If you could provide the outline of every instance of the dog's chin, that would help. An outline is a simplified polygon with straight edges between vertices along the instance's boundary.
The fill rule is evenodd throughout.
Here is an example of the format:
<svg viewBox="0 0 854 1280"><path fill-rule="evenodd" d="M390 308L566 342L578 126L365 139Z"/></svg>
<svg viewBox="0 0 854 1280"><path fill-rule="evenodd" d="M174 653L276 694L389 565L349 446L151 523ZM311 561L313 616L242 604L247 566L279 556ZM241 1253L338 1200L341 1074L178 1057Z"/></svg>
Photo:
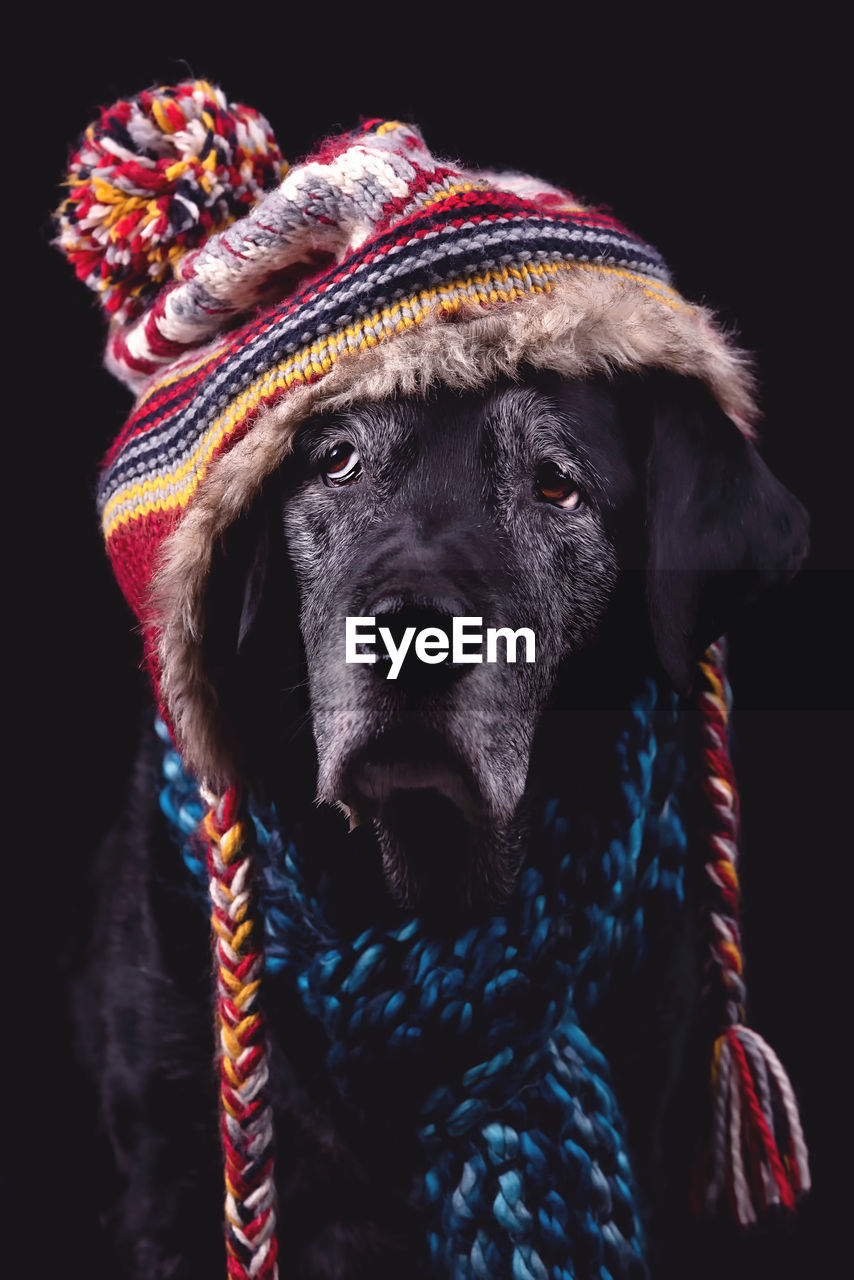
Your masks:
<svg viewBox="0 0 854 1280"><path fill-rule="evenodd" d="M517 846L510 824L502 824L489 815L468 770L444 751L409 750L405 759L383 746L363 755L347 769L340 802L350 813L351 824L370 822L380 849L384 875L391 895L401 905L448 916L503 901L512 889L517 870Z"/></svg>
<svg viewBox="0 0 854 1280"><path fill-rule="evenodd" d="M444 795L429 788L411 792L401 791L395 794L372 821L381 852L383 869L389 889L399 904L449 917L476 908L499 904L511 892L518 869L510 832L487 824L470 822L461 810Z"/></svg>

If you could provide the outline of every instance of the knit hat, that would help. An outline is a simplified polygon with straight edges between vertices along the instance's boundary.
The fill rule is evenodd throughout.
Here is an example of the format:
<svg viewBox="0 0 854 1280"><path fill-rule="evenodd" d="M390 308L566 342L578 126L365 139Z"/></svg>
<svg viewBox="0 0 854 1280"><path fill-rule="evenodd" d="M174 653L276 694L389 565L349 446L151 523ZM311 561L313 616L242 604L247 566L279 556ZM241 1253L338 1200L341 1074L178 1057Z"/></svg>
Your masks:
<svg viewBox="0 0 854 1280"><path fill-rule="evenodd" d="M273 1275L276 1256L270 1118L264 1101L264 1033L257 991L264 955L247 906L250 848L241 801L239 768L207 664L201 623L214 546L284 460L299 424L316 411L442 385L469 390L527 368L553 370L570 377L658 369L698 378L746 436L756 415L748 362L708 311L681 298L659 253L606 212L526 174L475 171L433 157L415 126L369 119L356 130L325 142L314 156L288 170L266 120L202 80L150 90L102 111L72 156L65 198L57 213L57 243L109 314L106 366L135 393L135 408L103 462L97 497L107 548L121 588L139 618L161 710L186 768L203 782L217 948L229 1275ZM722 649L708 654L698 695L703 716L711 818L706 863L714 904L706 906L716 980L729 994L716 1057L716 1193L728 1189L742 1221L763 1203L789 1202L809 1181L792 1089L771 1050L743 1026L735 864L736 801L727 752Z"/></svg>

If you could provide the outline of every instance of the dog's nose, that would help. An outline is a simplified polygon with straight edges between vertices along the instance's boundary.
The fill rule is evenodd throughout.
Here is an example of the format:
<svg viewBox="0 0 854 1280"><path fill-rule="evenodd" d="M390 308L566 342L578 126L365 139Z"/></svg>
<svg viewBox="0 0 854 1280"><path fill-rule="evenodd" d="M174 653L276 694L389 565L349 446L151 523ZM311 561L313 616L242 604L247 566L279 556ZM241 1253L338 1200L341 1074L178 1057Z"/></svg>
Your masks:
<svg viewBox="0 0 854 1280"><path fill-rule="evenodd" d="M377 634L383 629L388 633L395 650L399 651L402 645L407 645L396 679L410 689L434 690L455 680L471 669L470 664L456 664L452 661L451 644L453 617L467 615L467 606L459 599L449 596L432 596L386 593L369 604L369 614L374 617ZM440 660L441 644L431 636L427 646L421 650L432 660L425 660L417 651L416 638L427 629L440 632L447 638L447 652ZM370 669L380 678L387 678L392 664L392 657L384 646L378 646L378 661Z"/></svg>

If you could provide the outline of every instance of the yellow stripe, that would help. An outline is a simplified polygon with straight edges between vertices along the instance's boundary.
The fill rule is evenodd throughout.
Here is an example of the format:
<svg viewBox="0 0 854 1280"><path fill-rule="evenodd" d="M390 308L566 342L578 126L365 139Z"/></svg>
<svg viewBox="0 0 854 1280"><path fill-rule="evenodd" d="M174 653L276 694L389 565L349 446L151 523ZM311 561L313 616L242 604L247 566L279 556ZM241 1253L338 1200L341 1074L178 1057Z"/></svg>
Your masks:
<svg viewBox="0 0 854 1280"><path fill-rule="evenodd" d="M487 190L486 182L475 183L465 182L460 184L456 184L435 193L423 200L418 206L419 209L428 207L434 205L455 195L475 190Z"/></svg>
<svg viewBox="0 0 854 1280"><path fill-rule="evenodd" d="M643 284L647 295L677 310L694 311L684 301L674 288L668 285L622 268L607 267L595 264L570 262L559 262L545 265L545 270L572 269L593 271ZM217 359L229 346L228 341L223 341L193 363L183 364L173 372L166 374L145 391L137 402L136 412L140 411L151 397L184 378L196 372ZM538 272L543 268L523 263L523 270ZM407 304L412 305L412 298Z"/></svg>
<svg viewBox="0 0 854 1280"><path fill-rule="evenodd" d="M277 392L330 370L342 356L377 345L396 334L422 323L433 311L450 313L481 302L511 301L534 292L550 292L554 285L552 277L574 270L596 271L643 284L648 297L689 310L685 303L674 304L657 292L645 277L617 268L609 268L588 264L561 261L550 264L530 264L477 275L429 290L423 290L411 298L374 313L371 317L299 352L281 364L268 371L228 406L206 431L190 458L180 468L119 490L106 505L102 519L106 539L110 537L117 527L157 510L172 510L186 506L223 441L235 433L245 416ZM167 486L177 486L179 491L171 495L151 497ZM357 344L340 352L335 348L346 338ZM118 508L135 499L140 500L131 511L118 512ZM512 280L522 281L522 287L499 288ZM470 292L475 286L479 297L454 296ZM543 280L541 284L530 283L530 276ZM179 376L187 376L193 369L184 368ZM369 331L380 326L380 337ZM411 317L402 314L405 309L414 313Z"/></svg>

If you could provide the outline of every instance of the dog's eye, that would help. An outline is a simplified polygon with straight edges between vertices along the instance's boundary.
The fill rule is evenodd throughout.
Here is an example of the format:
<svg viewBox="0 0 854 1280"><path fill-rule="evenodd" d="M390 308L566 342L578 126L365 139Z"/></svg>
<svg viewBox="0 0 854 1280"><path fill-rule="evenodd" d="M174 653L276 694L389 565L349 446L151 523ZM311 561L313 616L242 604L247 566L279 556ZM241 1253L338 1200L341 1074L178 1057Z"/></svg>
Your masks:
<svg viewBox="0 0 854 1280"><path fill-rule="evenodd" d="M583 503L582 494L574 479L555 463L548 460L540 465L537 472L536 484L537 492L542 499L565 510L575 510Z"/></svg>
<svg viewBox="0 0 854 1280"><path fill-rule="evenodd" d="M321 474L328 485L339 486L351 483L358 479L361 474L361 463L359 453L351 443L345 441L334 446L325 456L321 465Z"/></svg>

